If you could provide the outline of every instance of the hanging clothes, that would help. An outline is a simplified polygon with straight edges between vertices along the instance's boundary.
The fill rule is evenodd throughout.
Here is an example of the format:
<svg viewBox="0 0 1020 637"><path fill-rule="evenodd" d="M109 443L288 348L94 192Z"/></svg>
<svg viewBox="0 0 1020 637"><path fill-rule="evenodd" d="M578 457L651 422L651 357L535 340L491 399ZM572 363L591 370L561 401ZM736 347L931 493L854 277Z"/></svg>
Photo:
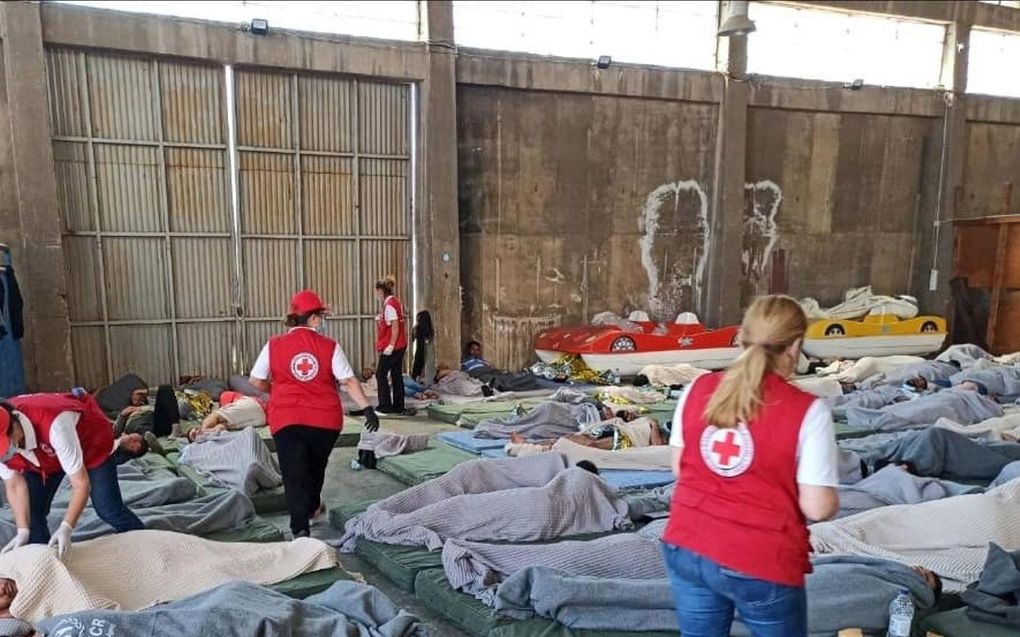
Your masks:
<svg viewBox="0 0 1020 637"><path fill-rule="evenodd" d="M21 339L24 335L24 314L23 301L11 261L9 250L4 246L0 251L0 397L8 397L26 393Z"/></svg>

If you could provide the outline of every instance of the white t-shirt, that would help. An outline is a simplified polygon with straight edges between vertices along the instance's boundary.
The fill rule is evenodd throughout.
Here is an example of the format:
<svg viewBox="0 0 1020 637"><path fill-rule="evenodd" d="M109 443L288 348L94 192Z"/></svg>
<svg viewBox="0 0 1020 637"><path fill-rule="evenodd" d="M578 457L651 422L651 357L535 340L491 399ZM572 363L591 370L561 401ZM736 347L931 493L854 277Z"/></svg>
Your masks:
<svg viewBox="0 0 1020 637"><path fill-rule="evenodd" d="M394 305L389 304L389 300L395 298L391 295L384 300L383 322L390 323L397 321L400 318Z"/></svg>
<svg viewBox="0 0 1020 637"><path fill-rule="evenodd" d="M82 447L76 429L80 416L77 412L66 411L60 413L54 420L50 428L50 443L65 474L71 475L81 471L84 467ZM38 445L33 423L23 413L15 411L21 423L25 434L24 445L18 452L32 464L39 467L39 462L35 452ZM9 468L6 464L0 463L0 480L10 480L17 472Z"/></svg>
<svg viewBox="0 0 1020 637"><path fill-rule="evenodd" d="M838 461L838 452L830 407L821 399L816 399L809 408L800 427L797 452L797 482L804 485L815 486L835 487L839 485ZM696 380L683 391L678 401L672 424L670 445L679 449L683 449L682 416L687 397Z"/></svg>
<svg viewBox="0 0 1020 637"><path fill-rule="evenodd" d="M334 350L331 362L331 367L334 378L341 382L351 378L355 375L341 347L338 343ZM250 377L262 380L269 380L271 376L269 350L268 342L262 349L250 373ZM290 331L301 329L312 329L310 328L301 326L290 329Z"/></svg>

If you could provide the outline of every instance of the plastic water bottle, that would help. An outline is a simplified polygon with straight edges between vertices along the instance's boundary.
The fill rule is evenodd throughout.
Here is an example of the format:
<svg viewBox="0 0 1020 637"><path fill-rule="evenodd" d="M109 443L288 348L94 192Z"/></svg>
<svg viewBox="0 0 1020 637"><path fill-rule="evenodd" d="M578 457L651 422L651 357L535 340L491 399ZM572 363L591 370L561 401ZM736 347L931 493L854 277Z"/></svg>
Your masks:
<svg viewBox="0 0 1020 637"><path fill-rule="evenodd" d="M909 592L907 589L900 589L899 593L889 606L889 624L887 637L910 637L912 622L915 610L914 604Z"/></svg>

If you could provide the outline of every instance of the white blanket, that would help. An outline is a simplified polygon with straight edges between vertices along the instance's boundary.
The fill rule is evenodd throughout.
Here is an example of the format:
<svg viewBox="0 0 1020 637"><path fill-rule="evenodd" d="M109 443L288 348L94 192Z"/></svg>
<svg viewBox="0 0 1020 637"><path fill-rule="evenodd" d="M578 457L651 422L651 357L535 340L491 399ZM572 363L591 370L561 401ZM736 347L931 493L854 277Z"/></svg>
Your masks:
<svg viewBox="0 0 1020 637"><path fill-rule="evenodd" d="M916 504L883 507L831 522L816 524L810 527L812 547L817 554L846 554L878 557L932 570L942 578L947 591L959 591L978 579L982 571L991 541L1008 551L1020 550L1020 478L982 494L966 495Z"/></svg>
<svg viewBox="0 0 1020 637"><path fill-rule="evenodd" d="M581 460L587 460L592 462L600 469L649 470L671 470L672 448L666 445L627 448L613 451L584 446L576 443L566 438L562 438L553 445L552 450L560 453L567 458L570 465L574 465Z"/></svg>
<svg viewBox="0 0 1020 637"><path fill-rule="evenodd" d="M19 591L11 607L12 614L33 623L47 617L90 609L113 609L136 610L189 596L233 580L240 580L266 585L277 583L308 572L337 567L336 553L322 541L306 538L284 543L223 543L172 532L144 530L108 536L72 545L64 563L57 559L55 551L43 545L30 545L0 556L0 572L16 580Z"/></svg>
<svg viewBox="0 0 1020 637"><path fill-rule="evenodd" d="M823 309L815 298L806 298L801 300L801 304L809 319L855 319L870 315L892 314L902 319L909 319L918 315L917 300L909 296L901 296L893 297L874 294L870 285L860 288L851 289L846 292L843 302L830 308Z"/></svg>
<svg viewBox="0 0 1020 637"><path fill-rule="evenodd" d="M680 385L687 385L700 376L710 372L687 364L683 363L671 366L659 365L649 365L641 369L639 374L648 378L650 384L654 386L666 387Z"/></svg>
<svg viewBox="0 0 1020 637"><path fill-rule="evenodd" d="M872 357L865 357L855 361L837 361L817 372L821 376L832 376L833 380L843 383L858 383L868 378L881 374L886 374L900 367L923 362L923 358L912 356L896 355L898 356Z"/></svg>

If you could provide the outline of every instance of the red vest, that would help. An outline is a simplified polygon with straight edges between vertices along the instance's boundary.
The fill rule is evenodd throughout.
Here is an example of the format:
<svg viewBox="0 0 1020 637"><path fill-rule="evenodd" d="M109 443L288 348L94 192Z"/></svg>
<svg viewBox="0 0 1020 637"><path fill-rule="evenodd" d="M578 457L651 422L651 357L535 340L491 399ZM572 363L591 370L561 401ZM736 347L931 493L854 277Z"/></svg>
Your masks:
<svg viewBox="0 0 1020 637"><path fill-rule="evenodd" d="M408 344L406 330L404 310L399 300L392 296L386 299L383 308L383 312L377 319L377 333L376 352L382 352L389 345L393 329L397 329L398 333L397 338L394 344L394 351L406 349ZM398 318L394 326L388 325L385 320L385 309L390 306L396 311Z"/></svg>
<svg viewBox="0 0 1020 637"><path fill-rule="evenodd" d="M45 476L63 471L58 458L50 442L50 426L61 412L74 412L80 414L76 429L82 449L85 469L95 469L108 459L112 452L114 439L112 425L92 396L87 395L80 398L67 394L32 394L10 398L11 405L31 421L36 437L35 455L40 464L36 466L19 453L5 463L10 469L21 472L31 471Z"/></svg>
<svg viewBox="0 0 1020 637"><path fill-rule="evenodd" d="M299 328L269 339L270 370L272 383L267 415L270 432L275 433L288 425L304 425L340 431L343 423L343 411L332 369L332 359L337 343L331 339L318 334L311 329Z"/></svg>
<svg viewBox="0 0 1020 637"><path fill-rule="evenodd" d="M689 550L728 568L761 580L792 586L804 586L804 573L811 572L809 538L805 520L800 510L796 477L798 437L803 420L815 397L799 390L775 374L767 374L763 382L762 405L757 416L750 424L731 429L709 427L702 414L724 375L716 373L700 377L688 393L682 416L683 449L680 462L680 478L674 492L669 521L662 539L668 543Z"/></svg>

